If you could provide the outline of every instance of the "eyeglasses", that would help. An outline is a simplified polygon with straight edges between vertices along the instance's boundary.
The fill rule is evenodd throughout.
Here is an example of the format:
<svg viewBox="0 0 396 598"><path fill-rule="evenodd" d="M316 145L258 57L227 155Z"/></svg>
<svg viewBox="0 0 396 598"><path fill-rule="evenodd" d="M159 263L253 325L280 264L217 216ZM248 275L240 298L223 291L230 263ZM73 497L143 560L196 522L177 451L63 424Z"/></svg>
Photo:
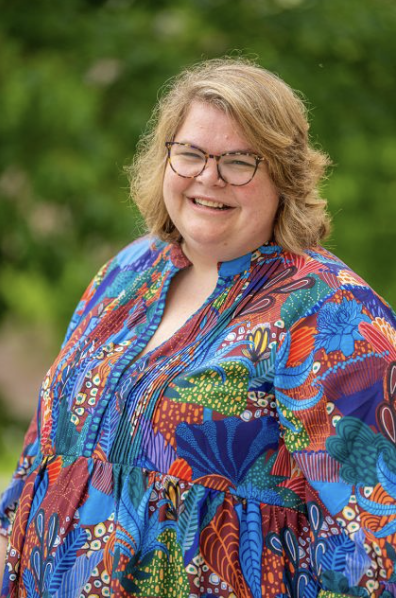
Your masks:
<svg viewBox="0 0 396 598"><path fill-rule="evenodd" d="M169 141L165 143L168 151L168 161L170 166L175 173L184 178L196 178L205 170L209 158L215 159L217 164L217 169L219 177L225 182L234 186L243 186L250 182L253 178L260 163L266 159L255 154L244 152L227 152L220 155L209 154L190 144Z"/></svg>

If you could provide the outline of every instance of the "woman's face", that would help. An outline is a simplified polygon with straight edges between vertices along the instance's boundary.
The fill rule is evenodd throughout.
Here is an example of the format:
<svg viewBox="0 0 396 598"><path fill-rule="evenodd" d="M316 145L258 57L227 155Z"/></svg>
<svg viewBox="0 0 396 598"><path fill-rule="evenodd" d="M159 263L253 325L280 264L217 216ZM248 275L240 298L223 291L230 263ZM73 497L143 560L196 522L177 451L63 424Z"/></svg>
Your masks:
<svg viewBox="0 0 396 598"><path fill-rule="evenodd" d="M232 186L219 178L215 159L209 159L205 170L196 178L183 178L178 175L167 165L163 184L163 194L166 208L170 217L183 239L183 247L186 254L195 265L197 260L218 262L231 260L250 252L271 239L279 201L277 189L268 174L265 162L261 162L253 179L245 186ZM236 122L221 110L209 104L194 101L184 122L176 134L174 141L192 144L210 154L221 154L226 152L241 151L257 153L256 148L250 146Z"/></svg>

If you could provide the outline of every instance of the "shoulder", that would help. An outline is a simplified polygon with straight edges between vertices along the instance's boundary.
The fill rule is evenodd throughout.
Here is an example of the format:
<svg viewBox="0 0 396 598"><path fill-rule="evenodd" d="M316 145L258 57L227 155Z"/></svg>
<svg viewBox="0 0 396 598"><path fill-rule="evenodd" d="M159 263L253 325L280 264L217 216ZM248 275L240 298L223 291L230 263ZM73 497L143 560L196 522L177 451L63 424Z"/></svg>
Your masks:
<svg viewBox="0 0 396 598"><path fill-rule="evenodd" d="M163 252L167 245L167 244L157 238L147 235L133 241L119 251L107 264L107 269L112 270L116 269L121 270L143 269L155 261L159 254Z"/></svg>
<svg viewBox="0 0 396 598"><path fill-rule="evenodd" d="M113 298L116 296L137 277L143 274L148 270L153 267L161 268L161 257L166 261L169 250L169 245L157 238L147 235L133 241L123 248L101 268L93 280L92 291L94 292L96 301L104 296L108 298Z"/></svg>
<svg viewBox="0 0 396 598"><path fill-rule="evenodd" d="M305 357L308 364L319 363L333 375L344 372L345 368L360 367L369 358L375 362L375 369L383 371L387 366L389 359L394 360L396 355L396 317L390 305L370 287L371 286L334 254L321 247L316 247L307 251L302 255L285 255L292 273L293 282L289 286L288 293L281 308L282 319L285 323L285 333L278 347L278 363L294 364L293 358L299 356L299 367Z"/></svg>
<svg viewBox="0 0 396 598"><path fill-rule="evenodd" d="M158 239L151 236L145 236L135 240L122 249L102 266L89 284L76 308L69 325L64 344L68 340L82 319L96 310L107 305L121 293L140 275L156 263L161 255L166 256L168 245Z"/></svg>
<svg viewBox="0 0 396 598"><path fill-rule="evenodd" d="M327 284L329 294L341 290L365 289L379 297L375 291L364 279L337 256L321 246L308 249L301 255L291 254L286 254L290 264L294 266L294 277L299 276L313 276Z"/></svg>
<svg viewBox="0 0 396 598"><path fill-rule="evenodd" d="M286 260L293 265L299 274L315 274L327 282L330 288L338 289L346 284L357 284L363 286L370 287L367 283L343 261L333 253L321 246L317 246L306 250L301 255L285 253Z"/></svg>
<svg viewBox="0 0 396 598"><path fill-rule="evenodd" d="M330 313L330 309L325 305L332 304L342 305L353 312L359 309L372 317L381 317L394 323L394 315L390 306L369 284L338 257L323 247L319 246L307 250L301 255L284 252L284 263L289 269L291 278L293 282L290 286L290 293L293 297L296 308L294 313L295 317L288 324L293 325L299 320L309 317L323 310ZM304 289L298 293L296 289Z"/></svg>

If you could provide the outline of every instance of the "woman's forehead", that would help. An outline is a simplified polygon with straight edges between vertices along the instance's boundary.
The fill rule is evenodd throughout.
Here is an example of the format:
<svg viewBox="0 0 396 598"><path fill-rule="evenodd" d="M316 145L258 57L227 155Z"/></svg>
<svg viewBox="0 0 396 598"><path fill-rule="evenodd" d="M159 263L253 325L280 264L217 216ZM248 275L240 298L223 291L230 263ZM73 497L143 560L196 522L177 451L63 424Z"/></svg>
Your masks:
<svg viewBox="0 0 396 598"><path fill-rule="evenodd" d="M191 144L211 152L220 153L227 151L254 151L239 125L233 117L214 105L202 102L193 102L175 136L175 140L181 142Z"/></svg>

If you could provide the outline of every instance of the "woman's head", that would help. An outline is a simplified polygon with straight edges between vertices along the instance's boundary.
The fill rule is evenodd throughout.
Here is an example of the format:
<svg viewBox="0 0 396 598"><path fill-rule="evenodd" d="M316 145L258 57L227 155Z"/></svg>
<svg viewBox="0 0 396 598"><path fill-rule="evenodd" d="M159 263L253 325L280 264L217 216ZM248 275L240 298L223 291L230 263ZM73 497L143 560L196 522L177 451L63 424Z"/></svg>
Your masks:
<svg viewBox="0 0 396 598"><path fill-rule="evenodd" d="M180 233L170 218L165 206L163 195L163 183L167 152L165 142L174 139L184 122L193 103L207 104L223 112L234 120L244 137L257 154L265 157L267 171L277 190L279 197L279 205L274 222L274 237L277 243L289 250L297 252L317 243L328 234L329 220L325 210L326 202L319 197L317 187L328 163L327 157L309 145L307 114L303 102L290 87L275 75L247 60L224 58L204 62L184 71L170 83L154 112L149 133L141 139L132 170L132 195L152 233L170 241L180 241Z"/></svg>

